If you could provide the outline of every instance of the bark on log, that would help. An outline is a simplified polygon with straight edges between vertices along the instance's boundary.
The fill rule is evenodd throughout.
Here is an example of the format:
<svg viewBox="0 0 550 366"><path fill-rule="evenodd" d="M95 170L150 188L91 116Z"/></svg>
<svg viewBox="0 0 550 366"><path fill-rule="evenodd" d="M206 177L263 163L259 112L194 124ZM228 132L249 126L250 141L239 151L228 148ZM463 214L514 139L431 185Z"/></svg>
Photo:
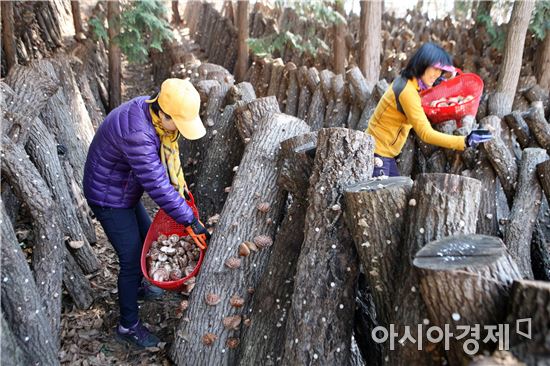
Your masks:
<svg viewBox="0 0 550 366"><path fill-rule="evenodd" d="M24 145L26 143L32 122L39 114L47 104L50 98L58 91L59 85L57 78L53 78L47 75L37 67L19 66L13 67L1 86L4 105L2 109L2 115L3 119L2 128L2 135L8 136L13 141Z"/></svg>
<svg viewBox="0 0 550 366"><path fill-rule="evenodd" d="M6 365L22 365L31 364L32 362L23 352L17 343L17 341L8 324L2 312L0 312L0 316L2 337L0 340L1 346L1 350L3 358L3 363Z"/></svg>
<svg viewBox="0 0 550 366"><path fill-rule="evenodd" d="M504 237L504 240L512 256L518 264L525 278L532 279L533 275L531 263L531 242L535 221L538 215L542 198L542 193L541 186L536 176L536 166L549 158L544 149L526 148L523 152L523 156L520 166L518 182L514 199L510 214L509 220Z"/></svg>
<svg viewBox="0 0 550 366"><path fill-rule="evenodd" d="M249 141L253 134L259 122L265 117L280 112L276 98L273 96L268 97L259 98L237 107L235 111L235 123L240 136L245 143Z"/></svg>
<svg viewBox="0 0 550 366"><path fill-rule="evenodd" d="M419 272L421 293L427 308L430 319L434 325L444 329L447 324L453 334L461 334L459 326L480 325L484 340L486 336L485 326L499 324L505 320L510 290L513 281L522 278L519 268L508 253L501 239L484 235L452 235L429 243L416 254L414 265ZM459 340L452 338L449 349L446 353L449 364L454 365L466 364L473 357L466 353L468 349L467 338ZM480 348L490 350L496 344L484 342Z"/></svg>
<svg viewBox="0 0 550 366"><path fill-rule="evenodd" d="M510 336L510 344L512 353L518 357L521 361L529 365L546 365L550 360L550 347L547 340L550 335L550 331L548 327L550 320L550 285L546 282L540 281L518 280L513 283L511 292L510 309L511 309L507 319L511 329ZM526 334L530 329L531 339L527 339ZM519 334L518 330L522 330L523 334ZM517 322L521 319L525 320Z"/></svg>
<svg viewBox="0 0 550 366"><path fill-rule="evenodd" d="M510 128L511 132L515 134L516 138L522 149L529 147L532 139L531 132L521 113L517 111L511 113L504 116L504 120Z"/></svg>
<svg viewBox="0 0 550 366"><path fill-rule="evenodd" d="M238 84L231 87L226 97L226 105L234 104L240 101L248 102L254 99L256 99L256 95L253 86L248 82L243 82Z"/></svg>
<svg viewBox="0 0 550 366"><path fill-rule="evenodd" d="M408 325L415 329L418 324L422 324L427 315L427 311L419 293L419 279L412 265L412 260L415 254L428 242L453 234L471 234L475 233L476 224L481 193L481 185L478 180L457 175L441 174L422 174L416 177L409 203L411 207L408 211L408 229L403 242L403 248L399 251L402 255L400 260L402 264L399 268L396 278L398 286L395 299L396 309L392 320L399 334L404 334L404 326ZM390 363L396 365L423 364L428 365L433 363L431 355L425 351L419 351L416 345L409 342L396 345L396 352L389 353ZM414 338L419 339L415 333Z"/></svg>
<svg viewBox="0 0 550 366"><path fill-rule="evenodd" d="M524 115L525 121L533 135L536 140L541 147L550 151L550 125L546 119L544 115L544 111L542 102L537 101L533 103L532 102L532 106L528 112Z"/></svg>
<svg viewBox="0 0 550 366"><path fill-rule="evenodd" d="M286 93L286 100L285 113L293 116L297 116L298 108L299 96L300 92L298 80L298 72L295 63L289 62L286 67L288 68L289 75L289 79L288 86Z"/></svg>
<svg viewBox="0 0 550 366"><path fill-rule="evenodd" d="M65 57L53 60L41 60L35 63L33 67L39 68L51 77L59 80L60 84L60 89L50 100L46 105L40 115L41 119L47 127L50 132L56 137L57 142L63 145L67 148L67 156L74 171L76 181L82 182L84 166L86 159L86 154L89 146L93 138L94 130L68 61Z"/></svg>
<svg viewBox="0 0 550 366"><path fill-rule="evenodd" d="M347 119L349 112L349 105L348 105L344 95L345 89L344 74L339 74L332 78L332 91L334 95L334 104L332 110L327 110L328 117L325 118L325 127L346 127L347 123Z"/></svg>
<svg viewBox="0 0 550 366"><path fill-rule="evenodd" d="M97 271L100 267L100 263L83 232L75 209L75 205L69 192L68 186L64 176L62 167L59 161L55 141L40 119L35 118L25 149L31 160L50 189L54 200L58 206L59 220L61 224L61 232L65 236L64 240L69 244L76 261L82 270L87 274ZM71 241L75 244L70 245Z"/></svg>
<svg viewBox="0 0 550 366"><path fill-rule="evenodd" d="M279 171L278 186L292 194L292 201L282 222L274 242L274 248L264 274L261 279L255 292L255 299L250 317L251 323L244 333L239 364L244 365L276 363L280 363L284 345L285 327L288 314L296 270L296 265L302 244L307 204L306 199L307 186L314 161L304 151L316 145L317 133L308 133L285 140L281 144L281 150L278 163Z"/></svg>
<svg viewBox="0 0 550 366"><path fill-rule="evenodd" d="M284 65L282 59L278 58L272 61L271 76L269 81L269 85L267 89L267 96L273 96L277 97L280 84L283 75ZM281 101L278 100L279 104L279 107L281 107Z"/></svg>
<svg viewBox="0 0 550 366"><path fill-rule="evenodd" d="M415 151L415 135L411 132L407 138L407 139L401 153L397 159L396 159L398 166L399 171L401 176L411 176L413 168L415 157L414 155Z"/></svg>
<svg viewBox="0 0 550 366"><path fill-rule="evenodd" d="M71 10L72 14L75 33L75 39L78 41L85 39L83 26L82 25L82 20L80 8L79 1L71 0Z"/></svg>
<svg viewBox="0 0 550 366"><path fill-rule="evenodd" d="M249 52L247 40L248 36L249 29L248 24L248 7L249 1L237 1L237 18L238 40L238 48L237 63L235 69L235 77L238 82L242 82L248 68Z"/></svg>
<svg viewBox="0 0 550 366"><path fill-rule="evenodd" d="M39 290L32 273L20 248L12 226L9 220L0 220L2 236L0 243L1 251L1 265L2 283L1 289L2 301L2 311L20 348L31 365L38 364L59 365L56 341L57 333L53 334L48 314L44 309L44 303L39 294ZM5 219L7 213L2 202L0 203L1 215Z"/></svg>
<svg viewBox="0 0 550 366"><path fill-rule="evenodd" d="M374 85L369 87L369 86L359 67L356 66L347 71L347 79L354 89L356 98L361 109L363 109L367 102L368 98L370 98L371 92Z"/></svg>
<svg viewBox="0 0 550 366"><path fill-rule="evenodd" d="M342 219L342 195L345 184L352 184L370 178L372 174L374 142L371 137L361 132L346 129L332 128L319 131L318 145L308 195L309 206L307 210L304 234L304 243L298 260L292 304L287 323L283 364L310 364L314 363L340 365L348 363L350 358L350 346L354 304L355 283L358 272L357 256L350 236Z"/></svg>
<svg viewBox="0 0 550 366"><path fill-rule="evenodd" d="M540 184L544 191L547 200L550 204L550 160L548 160L541 163L536 166Z"/></svg>
<svg viewBox="0 0 550 366"><path fill-rule="evenodd" d="M400 266L398 250L402 245L403 227L409 197L413 183L409 177L390 177L383 180L374 179L351 186L346 187L344 197L346 206L345 217L347 225L352 235L362 266L366 282L371 292L375 303L377 325L388 328L391 320L394 306L391 294L395 294L395 270ZM389 342L381 345L381 358L385 358L389 352ZM370 333L365 336L370 338Z"/></svg>
<svg viewBox="0 0 550 366"><path fill-rule="evenodd" d="M472 173L472 177L477 179L481 182L483 194L482 193L479 209L479 214L477 222L477 233L492 236L497 236L499 232L499 226L497 210L497 176L491 164L489 159L484 151L481 151L478 161Z"/></svg>
<svg viewBox="0 0 550 366"><path fill-rule="evenodd" d="M489 160L495 171L506 194L509 204L511 204L515 193L515 189L517 181L518 169L515 157L500 138L500 134L495 134L492 140L485 142L482 146L486 153ZM495 129L495 124L500 125L501 122L499 117L494 116L489 116L480 121L480 127L494 131Z"/></svg>
<svg viewBox="0 0 550 366"><path fill-rule="evenodd" d="M221 219L213 236L201 272L191 296L188 312L189 320L180 323L171 352L172 359L179 365L235 364L238 359L238 351L228 346L239 340L240 333L238 324L235 331L224 331L223 317L235 316L242 321L242 316L248 314L251 303L251 295L247 289L256 287L269 259L270 250L266 248L245 258L240 267L232 269L223 263L229 258L237 256L239 245L245 241L256 239L256 242L269 245L273 237L280 218L285 198L282 190L276 187L277 172L276 159L280 142L286 139L305 132L309 129L305 122L281 113L261 119L250 143L246 148L243 158L234 180L232 189L220 215ZM207 309L203 299L209 293L218 294L222 300L218 305ZM207 332L215 334L218 338L211 346L205 346L198 340ZM245 305L239 309L231 307L229 300L235 294L245 299ZM267 202L270 206L269 216L261 212L255 206L262 202Z"/></svg>
<svg viewBox="0 0 550 366"><path fill-rule="evenodd" d="M326 107L326 102L323 95L322 89L319 84L315 90L312 97L307 114L306 121L313 131L320 130L323 126Z"/></svg>
<svg viewBox="0 0 550 366"><path fill-rule="evenodd" d="M15 144L6 137L2 135L2 146L3 158L1 162L3 175L14 188L20 202L26 202L34 224L34 231L35 243L33 249L32 263L35 279L38 285L38 291L46 307L46 312L53 334L50 340L55 347L59 346L58 336L59 332L61 308L61 289L63 268L62 264L64 243L55 214L55 205L49 189L37 170L27 157L25 159L26 154L22 147Z"/></svg>
<svg viewBox="0 0 550 366"><path fill-rule="evenodd" d="M306 80L308 71L306 66L302 66L297 69L297 78L299 86L299 94L297 112L296 116L301 119L306 120L307 118L307 113L311 100L311 92L307 84Z"/></svg>
<svg viewBox="0 0 550 366"><path fill-rule="evenodd" d="M13 6L12 2L6 1L8 2L1 2L2 35L2 47L6 61L6 68L5 73L8 73L17 63L17 55L16 51L14 25Z"/></svg>
<svg viewBox="0 0 550 366"><path fill-rule="evenodd" d="M547 87L546 90L538 84L533 86L526 90L523 94L527 100L531 103L538 101L541 101L543 104L543 108L546 110L550 101L550 93Z"/></svg>

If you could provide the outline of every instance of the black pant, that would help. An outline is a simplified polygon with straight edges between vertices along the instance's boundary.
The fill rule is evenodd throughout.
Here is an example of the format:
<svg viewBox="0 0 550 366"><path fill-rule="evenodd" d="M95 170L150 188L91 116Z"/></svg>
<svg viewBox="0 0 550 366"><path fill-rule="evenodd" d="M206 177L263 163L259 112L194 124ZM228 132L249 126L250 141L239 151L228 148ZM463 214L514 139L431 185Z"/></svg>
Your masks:
<svg viewBox="0 0 550 366"><path fill-rule="evenodd" d="M383 157L377 154L374 154L375 158L378 158L382 160L383 164L382 166L378 167L375 166L373 170L373 177L386 176L390 177L397 176L401 176L397 166L396 159L394 158Z"/></svg>
<svg viewBox="0 0 550 366"><path fill-rule="evenodd" d="M112 208L89 205L101 224L108 238L115 250L119 258L120 270L118 278L118 291L120 314L120 324L127 328L136 324L139 318L137 299L138 291L142 278L140 262L143 244L148 231L151 224L151 220L146 211L141 201L135 208Z"/></svg>

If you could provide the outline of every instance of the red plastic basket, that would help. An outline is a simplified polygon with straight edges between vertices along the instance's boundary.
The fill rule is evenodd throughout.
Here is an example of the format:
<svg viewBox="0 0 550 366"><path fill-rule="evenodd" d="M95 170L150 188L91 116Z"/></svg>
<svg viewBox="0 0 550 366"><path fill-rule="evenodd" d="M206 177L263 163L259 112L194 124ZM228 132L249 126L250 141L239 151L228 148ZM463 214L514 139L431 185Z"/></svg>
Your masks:
<svg viewBox="0 0 550 366"><path fill-rule="evenodd" d="M165 282L154 281L148 274L146 262L146 256L151 246L152 242L156 240L159 235L163 234L167 236L174 234L181 236L188 235L186 227L172 219L165 211L161 209L157 213L148 231L143 247L141 257L141 267L143 275L150 283L160 288L171 291L180 291L187 280L194 276L196 276L199 271L203 261L205 253L205 250L201 249L198 262L192 273L182 279L174 281L163 281ZM192 195L190 195L191 199L187 201L189 205L193 210L195 216L198 218L198 211L194 202Z"/></svg>
<svg viewBox="0 0 550 366"><path fill-rule="evenodd" d="M483 80L477 75L473 73L463 73L459 72L457 76L449 80L443 82L435 87L430 88L420 93L422 102L422 106L429 120L435 124L449 120L455 120L459 123L462 118L467 115L476 116L484 86ZM431 107L430 103L435 100L457 96L464 96L471 95L475 98L463 104L452 106Z"/></svg>

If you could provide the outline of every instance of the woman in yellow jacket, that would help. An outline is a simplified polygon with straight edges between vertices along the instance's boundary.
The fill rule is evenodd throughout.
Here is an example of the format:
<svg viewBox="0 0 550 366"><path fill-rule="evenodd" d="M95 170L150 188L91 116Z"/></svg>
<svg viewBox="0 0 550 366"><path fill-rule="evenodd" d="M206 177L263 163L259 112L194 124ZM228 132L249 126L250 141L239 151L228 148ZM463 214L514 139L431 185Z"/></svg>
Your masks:
<svg viewBox="0 0 550 366"><path fill-rule="evenodd" d="M395 158L401 151L405 143L411 128L415 131L418 137L423 141L430 144L461 151L468 147L473 147L490 139L491 134L481 134L474 130L467 137L461 136L454 136L439 132L433 129L422 108L419 92L431 87L442 78L444 72L455 74L451 56L439 46L432 43L422 45L409 61L406 67L394 81L385 93L378 104L366 130L375 139L375 165L373 176L398 176L399 174Z"/></svg>

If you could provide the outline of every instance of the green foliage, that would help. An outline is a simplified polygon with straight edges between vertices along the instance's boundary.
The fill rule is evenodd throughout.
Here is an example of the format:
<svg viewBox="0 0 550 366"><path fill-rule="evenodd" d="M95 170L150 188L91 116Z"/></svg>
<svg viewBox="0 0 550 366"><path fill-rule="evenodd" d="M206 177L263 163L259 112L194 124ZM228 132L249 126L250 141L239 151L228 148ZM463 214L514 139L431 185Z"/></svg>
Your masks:
<svg viewBox="0 0 550 366"><path fill-rule="evenodd" d="M120 29L120 33L115 37L114 41L120 46L121 50L127 57L129 62L136 63L147 62L148 52L151 48L162 51L162 42L172 38L168 22L164 18L167 11L163 3L158 0L141 0L139 1L129 1L120 3L121 9L119 21ZM94 18L89 19L89 24L93 31L93 34L99 39L108 40L107 32L105 28L105 18L102 19Z"/></svg>
<svg viewBox="0 0 550 366"><path fill-rule="evenodd" d="M498 50L503 50L505 43L506 37L506 33L503 26L496 23L491 16L492 15L482 12L477 15L476 19L476 23L482 25L486 30L490 38L490 46Z"/></svg>
<svg viewBox="0 0 550 366"><path fill-rule="evenodd" d="M537 1L533 15L530 23L529 28L533 33L538 40L543 40L547 33L550 28L550 0L544 0L542 1Z"/></svg>
<svg viewBox="0 0 550 366"><path fill-rule="evenodd" d="M287 28L280 30L276 33L259 38L249 38L247 42L252 52L259 57L272 57L276 54L282 55L287 45L298 51L299 55L308 54L314 57L321 51L329 52L330 48L326 43L315 35L316 27L309 27L306 31L304 36L294 33ZM306 2L297 1L290 4L301 19L314 19L321 26L327 27L337 24L346 24L345 18L335 10L334 3ZM281 7L286 6L280 1L276 4Z"/></svg>

